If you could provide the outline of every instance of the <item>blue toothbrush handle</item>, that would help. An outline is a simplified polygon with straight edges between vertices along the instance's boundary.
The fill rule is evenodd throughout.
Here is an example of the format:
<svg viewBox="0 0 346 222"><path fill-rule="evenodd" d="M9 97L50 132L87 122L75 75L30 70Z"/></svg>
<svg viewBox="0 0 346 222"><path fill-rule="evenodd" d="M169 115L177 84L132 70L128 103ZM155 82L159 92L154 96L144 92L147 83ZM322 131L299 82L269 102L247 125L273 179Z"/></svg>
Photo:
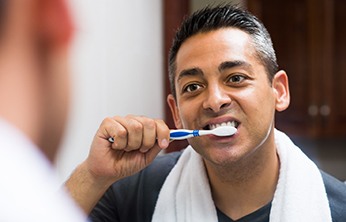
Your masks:
<svg viewBox="0 0 346 222"><path fill-rule="evenodd" d="M170 139L173 140L181 140L186 139L192 137L199 136L199 130L188 130L180 129L178 130L171 130L170 133Z"/></svg>

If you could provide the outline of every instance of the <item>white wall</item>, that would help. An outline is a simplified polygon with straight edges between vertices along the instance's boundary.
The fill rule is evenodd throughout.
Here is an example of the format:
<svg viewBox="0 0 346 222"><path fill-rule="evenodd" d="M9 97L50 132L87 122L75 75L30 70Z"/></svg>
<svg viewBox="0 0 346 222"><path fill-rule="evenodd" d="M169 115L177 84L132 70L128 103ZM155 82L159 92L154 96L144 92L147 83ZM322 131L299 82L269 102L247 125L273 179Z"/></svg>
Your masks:
<svg viewBox="0 0 346 222"><path fill-rule="evenodd" d="M56 163L60 180L64 181L78 164L86 158L91 141L101 121L108 116L134 114L144 115L156 118L163 118L163 53L161 0L133 0L129 1L115 0L69 0L76 27L76 33L71 50L72 98L70 117L65 138L62 145L62 149Z"/></svg>

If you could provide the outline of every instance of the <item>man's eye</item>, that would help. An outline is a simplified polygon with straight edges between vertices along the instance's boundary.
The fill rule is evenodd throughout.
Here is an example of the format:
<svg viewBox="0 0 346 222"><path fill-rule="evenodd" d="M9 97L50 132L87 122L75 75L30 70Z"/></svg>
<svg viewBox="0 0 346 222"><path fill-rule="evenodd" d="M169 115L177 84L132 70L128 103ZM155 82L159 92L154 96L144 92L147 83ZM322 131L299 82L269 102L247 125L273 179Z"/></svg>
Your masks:
<svg viewBox="0 0 346 222"><path fill-rule="evenodd" d="M234 75L230 77L228 81L229 82L234 83L238 83L242 82L245 78L244 76L238 75Z"/></svg>
<svg viewBox="0 0 346 222"><path fill-rule="evenodd" d="M187 86L184 88L185 93L186 92L193 92L201 88L201 86L197 84L191 84Z"/></svg>

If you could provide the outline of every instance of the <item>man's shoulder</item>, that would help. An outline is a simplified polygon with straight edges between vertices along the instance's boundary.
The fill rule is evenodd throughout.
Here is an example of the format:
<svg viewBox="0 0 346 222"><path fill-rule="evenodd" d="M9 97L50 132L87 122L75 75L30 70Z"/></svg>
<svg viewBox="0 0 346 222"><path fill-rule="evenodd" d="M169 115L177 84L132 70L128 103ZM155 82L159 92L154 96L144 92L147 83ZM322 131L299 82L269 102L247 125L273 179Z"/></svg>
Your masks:
<svg viewBox="0 0 346 222"><path fill-rule="evenodd" d="M174 167L182 153L182 151L176 151L178 152L173 152L160 155L154 159L153 163L148 166L144 171L146 171L150 173L159 173L163 172L165 173L169 173L173 167Z"/></svg>
<svg viewBox="0 0 346 222"><path fill-rule="evenodd" d="M119 218L113 221L151 221L157 199L162 186L168 175L178 160L182 152L173 152L171 153L159 155L149 166L132 176L123 179L113 184L100 201L91 214L91 218L96 221L101 221L97 218Z"/></svg>
<svg viewBox="0 0 346 222"><path fill-rule="evenodd" d="M328 198L330 207L333 219L333 221L341 221L345 219L346 217L346 184L342 182L334 177L322 171L323 172L321 172Z"/></svg>
<svg viewBox="0 0 346 222"><path fill-rule="evenodd" d="M136 186L140 185L160 190L166 178L170 172L177 162L182 152L178 151L179 152L173 152L165 154L162 154L156 157L152 163L138 173L132 176L126 178L115 184L119 186L124 186L128 187L130 183L131 184L136 184Z"/></svg>

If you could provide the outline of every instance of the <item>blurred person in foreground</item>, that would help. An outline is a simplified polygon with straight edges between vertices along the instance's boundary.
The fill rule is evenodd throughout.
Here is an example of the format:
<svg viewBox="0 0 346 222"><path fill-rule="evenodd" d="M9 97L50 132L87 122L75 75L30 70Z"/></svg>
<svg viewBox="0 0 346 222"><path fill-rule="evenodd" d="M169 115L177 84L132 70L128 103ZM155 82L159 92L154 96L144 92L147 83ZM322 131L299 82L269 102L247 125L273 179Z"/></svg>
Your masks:
<svg viewBox="0 0 346 222"><path fill-rule="evenodd" d="M86 217L70 197L60 188L53 165L67 118L69 98L69 78L67 60L68 47L73 31L72 26L65 1L61 0L23 0L5 0L0 2L0 170L1 174L0 193L0 221L4 222L29 221L41 222L64 221L86 221Z"/></svg>
<svg viewBox="0 0 346 222"><path fill-rule="evenodd" d="M183 151L157 156L160 151L169 145L169 129L163 121L140 116L111 117L104 120L94 138L89 155L85 161L78 166L66 183L68 190L85 211L95 221L173 221L231 221L274 222L293 221L315 222L346 221L346 185L321 170L282 132L275 129L274 119L276 111L283 111L288 107L290 100L287 74L283 70L279 70L275 54L269 34L261 22L250 13L229 5L204 8L187 18L178 30L169 54L169 69L172 93L167 99L177 128L196 129L211 129L224 125L232 125L238 129L235 135L226 137L208 136L196 137L188 139L190 145ZM108 141L109 137L114 137L114 144Z"/></svg>

